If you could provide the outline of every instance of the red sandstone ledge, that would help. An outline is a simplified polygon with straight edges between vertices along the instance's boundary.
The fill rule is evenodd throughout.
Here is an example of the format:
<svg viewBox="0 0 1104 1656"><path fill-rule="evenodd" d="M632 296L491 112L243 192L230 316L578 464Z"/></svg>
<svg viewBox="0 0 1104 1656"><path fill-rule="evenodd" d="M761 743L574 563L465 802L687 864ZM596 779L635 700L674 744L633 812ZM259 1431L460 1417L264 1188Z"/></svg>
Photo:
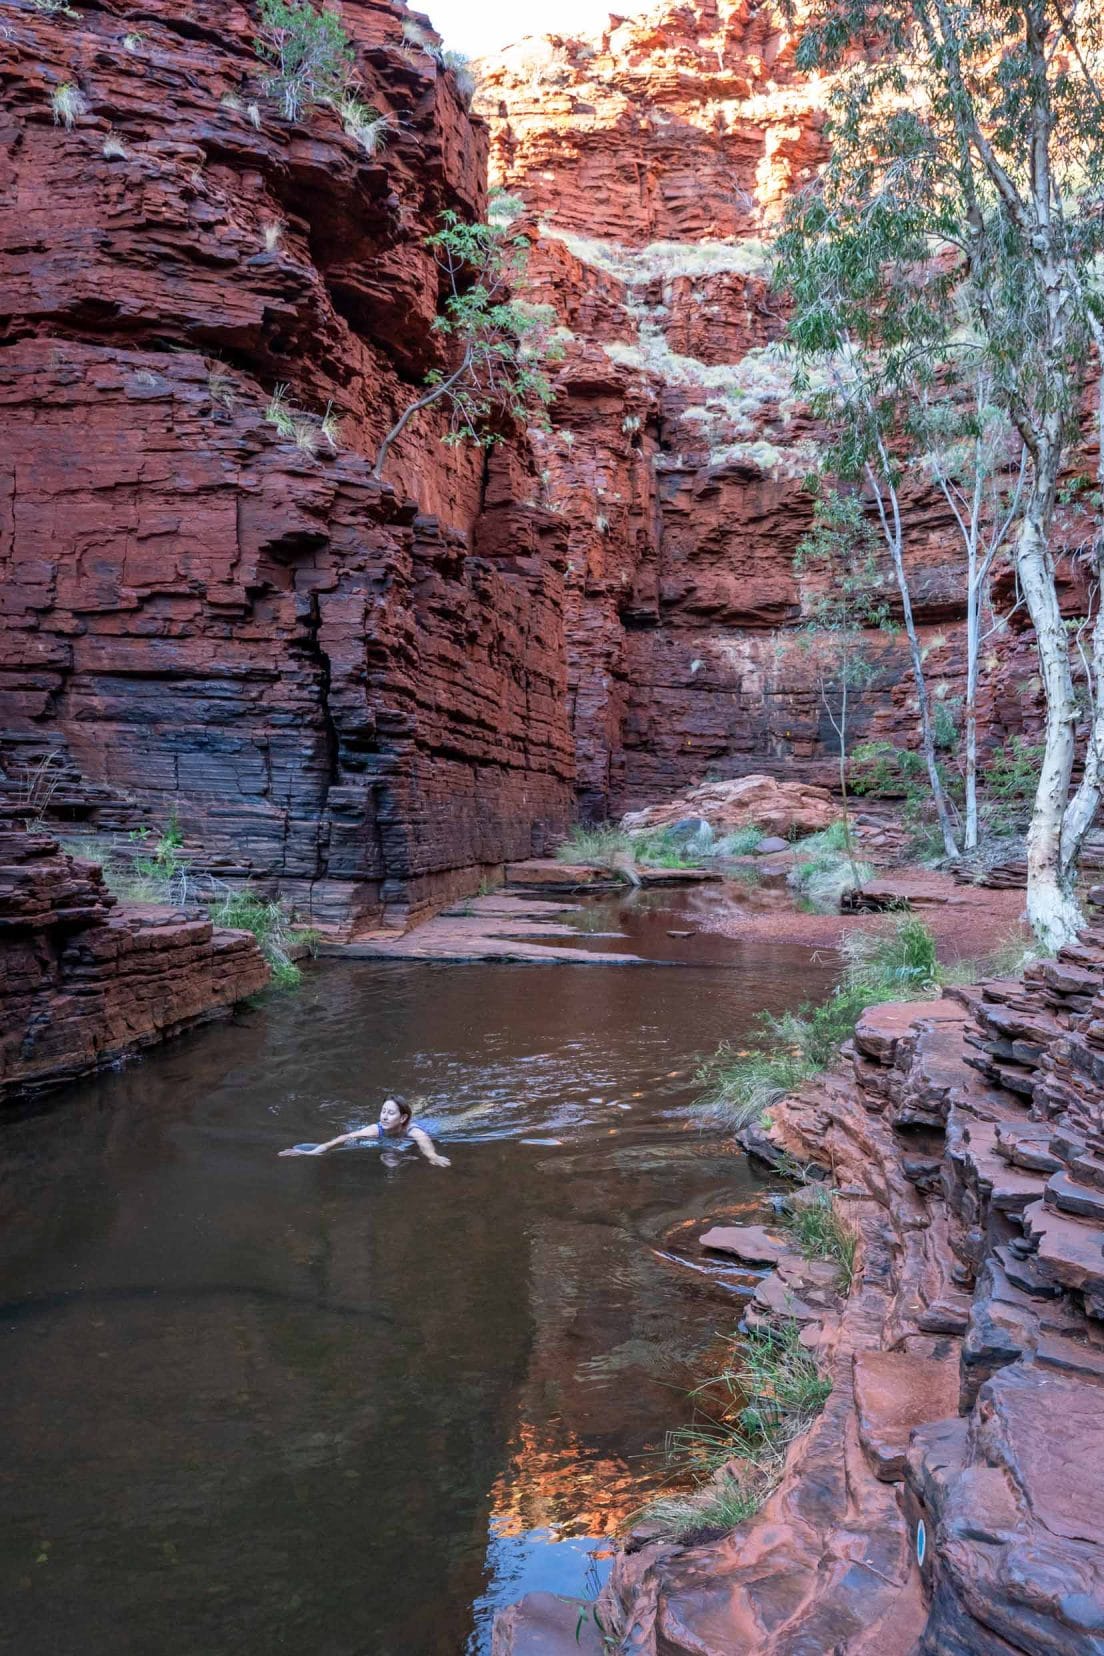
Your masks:
<svg viewBox="0 0 1104 1656"><path fill-rule="evenodd" d="M100 868L64 855L50 837L7 830L0 832L0 1003L4 1012L0 1043L0 1102L49 1088L88 1074L222 1014L269 983L269 970L251 934L215 928L208 919L153 905L118 905L104 884Z"/></svg>

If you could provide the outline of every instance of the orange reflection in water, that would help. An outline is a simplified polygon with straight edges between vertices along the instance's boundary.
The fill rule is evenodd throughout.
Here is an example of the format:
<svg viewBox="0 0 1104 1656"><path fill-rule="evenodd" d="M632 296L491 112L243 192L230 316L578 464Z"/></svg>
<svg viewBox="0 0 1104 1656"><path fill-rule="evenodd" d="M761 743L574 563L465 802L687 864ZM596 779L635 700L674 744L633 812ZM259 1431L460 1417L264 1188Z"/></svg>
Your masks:
<svg viewBox="0 0 1104 1656"><path fill-rule="evenodd" d="M631 1463L584 1445L558 1415L539 1424L523 1423L519 1426L509 1464L492 1485L492 1522L498 1534L518 1535L537 1529L553 1529L563 1538L613 1535L661 1487L670 1487L670 1473L660 1452L648 1453Z"/></svg>

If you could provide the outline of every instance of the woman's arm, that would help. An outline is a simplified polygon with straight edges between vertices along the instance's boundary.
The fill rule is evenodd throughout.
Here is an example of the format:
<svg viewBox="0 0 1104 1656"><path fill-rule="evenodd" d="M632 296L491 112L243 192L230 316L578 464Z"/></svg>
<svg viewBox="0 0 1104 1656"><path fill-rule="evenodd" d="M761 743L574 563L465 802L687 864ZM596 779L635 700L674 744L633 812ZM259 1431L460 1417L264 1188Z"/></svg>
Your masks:
<svg viewBox="0 0 1104 1656"><path fill-rule="evenodd" d="M413 1126L410 1130L410 1135L420 1152L432 1165L446 1167L451 1165L450 1160L437 1152L429 1135L419 1128Z"/></svg>
<svg viewBox="0 0 1104 1656"><path fill-rule="evenodd" d="M280 1156L307 1155L319 1155L342 1144L365 1138L371 1139L379 1136L379 1129L378 1124L373 1124L366 1128L352 1131L315 1146L309 1150L298 1150L294 1148L280 1152Z"/></svg>

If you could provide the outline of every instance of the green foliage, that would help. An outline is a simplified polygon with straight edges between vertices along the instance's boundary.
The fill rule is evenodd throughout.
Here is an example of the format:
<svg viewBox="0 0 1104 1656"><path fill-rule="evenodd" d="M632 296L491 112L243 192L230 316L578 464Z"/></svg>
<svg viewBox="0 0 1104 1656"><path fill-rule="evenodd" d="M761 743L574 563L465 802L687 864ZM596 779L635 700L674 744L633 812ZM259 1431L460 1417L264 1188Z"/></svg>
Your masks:
<svg viewBox="0 0 1104 1656"><path fill-rule="evenodd" d="M831 1065L865 1008L881 1002L919 998L935 992L942 975L930 930L913 915L901 915L878 929L848 931L841 941L845 969L833 994L820 1005L805 1004L795 1012L759 1015L758 1030L745 1048L735 1049L727 1042L700 1066L696 1078L704 1089L699 1105L730 1129L739 1129L758 1119L763 1111Z"/></svg>
<svg viewBox="0 0 1104 1656"><path fill-rule="evenodd" d="M764 836L763 830L754 824L749 824L732 830L717 839L712 854L717 857L732 857L753 854Z"/></svg>
<svg viewBox="0 0 1104 1656"><path fill-rule="evenodd" d="M565 841L557 847L555 854L557 860L569 863L592 864L609 867L615 854L631 851L634 845L630 835L611 823L594 826L574 825Z"/></svg>
<svg viewBox="0 0 1104 1656"><path fill-rule="evenodd" d="M957 716L961 704L956 701L948 701L944 699L934 699L933 704L933 736L935 748L943 752L953 752L958 747L959 735Z"/></svg>
<svg viewBox="0 0 1104 1656"><path fill-rule="evenodd" d="M474 95L477 85L476 76L469 59L465 54L452 50L446 50L441 53L440 66L451 74L458 94L465 103L469 102Z"/></svg>
<svg viewBox="0 0 1104 1656"><path fill-rule="evenodd" d="M855 794L886 798L904 798L911 801L920 798L925 784L925 766L922 756L912 750L899 748L887 742L869 742L857 746L852 754L848 770L849 785Z"/></svg>
<svg viewBox="0 0 1104 1656"><path fill-rule="evenodd" d="M285 118L293 122L316 105L328 101L338 102L347 91L353 74L354 56L352 45L336 11L316 8L309 0L259 0L259 30L254 43L256 52L271 68L263 83L266 93L280 101Z"/></svg>
<svg viewBox="0 0 1104 1656"><path fill-rule="evenodd" d="M720 1371L694 1390L693 1396L703 1418L667 1434L667 1454L671 1465L684 1476L710 1480L685 1497L665 1497L649 1506L643 1516L662 1533L682 1539L728 1529L755 1515L779 1481L789 1445L807 1430L831 1394L831 1384L820 1370L815 1356L802 1347L798 1323L790 1321L774 1332L753 1332L730 1341L730 1355Z"/></svg>
<svg viewBox="0 0 1104 1656"><path fill-rule="evenodd" d="M270 968L274 985L281 988L295 988L301 980L301 971L287 953L289 945L299 941L308 941L311 934L301 936L290 931L285 913L278 902L261 899L246 888L225 896L209 906L211 920L219 927L252 933Z"/></svg>
<svg viewBox="0 0 1104 1656"><path fill-rule="evenodd" d="M425 240L438 265L446 296L432 328L444 341L448 364L426 375L427 390L410 404L384 438L372 474L381 476L389 448L415 414L440 402L448 413L447 444L471 443L488 448L502 441L511 424L548 426L547 408L554 394L543 365L562 356L562 347L550 337L555 317L550 307L529 305L515 295L524 285L529 243L522 237L512 235L504 222L467 222L449 209L440 215L440 228Z"/></svg>
<svg viewBox="0 0 1104 1656"><path fill-rule="evenodd" d="M802 1188L812 1193L812 1200L793 1207L787 1217L786 1224L796 1244L805 1257L834 1261L838 1269L838 1282L841 1292L848 1293L852 1286L858 1237L854 1228L841 1214L835 1192L823 1185L810 1185Z"/></svg>
<svg viewBox="0 0 1104 1656"><path fill-rule="evenodd" d="M860 885L873 874L872 866L856 857L850 839L848 825L844 819L838 819L827 828L798 842L797 848L799 856L787 876L787 883L817 912L837 910L843 896Z"/></svg>
<svg viewBox="0 0 1104 1656"><path fill-rule="evenodd" d="M367 155L374 156L382 150L393 127L391 117L381 113L374 105L365 101L350 89L345 89L337 99L334 106L348 134L355 139Z"/></svg>
<svg viewBox="0 0 1104 1656"><path fill-rule="evenodd" d="M983 787L995 824L1003 827L1021 823L1030 813L1030 807L1035 795L1044 749L1042 745L1028 743L1020 735L1014 735L1008 742L995 750L982 772Z"/></svg>

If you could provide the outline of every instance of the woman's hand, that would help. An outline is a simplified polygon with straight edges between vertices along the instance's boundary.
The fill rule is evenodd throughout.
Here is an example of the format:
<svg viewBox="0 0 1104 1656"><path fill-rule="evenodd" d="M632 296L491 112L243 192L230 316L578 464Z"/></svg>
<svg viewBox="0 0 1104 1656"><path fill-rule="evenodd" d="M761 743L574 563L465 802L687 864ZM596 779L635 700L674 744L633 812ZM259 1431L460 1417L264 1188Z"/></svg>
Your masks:
<svg viewBox="0 0 1104 1656"><path fill-rule="evenodd" d="M443 1167L448 1167L452 1164L448 1158L435 1152L429 1159L432 1165Z"/></svg>

